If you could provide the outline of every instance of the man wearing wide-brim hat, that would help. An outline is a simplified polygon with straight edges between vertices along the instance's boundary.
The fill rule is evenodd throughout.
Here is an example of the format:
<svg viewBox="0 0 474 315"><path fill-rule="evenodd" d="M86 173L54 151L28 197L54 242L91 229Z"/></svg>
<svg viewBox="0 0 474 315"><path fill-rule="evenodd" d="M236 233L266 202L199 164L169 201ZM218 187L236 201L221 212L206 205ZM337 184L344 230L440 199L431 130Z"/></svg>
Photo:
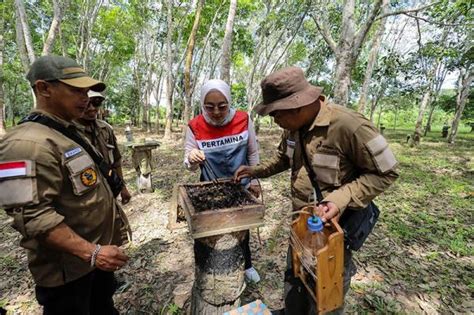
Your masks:
<svg viewBox="0 0 474 315"><path fill-rule="evenodd" d="M22 234L21 244L27 251L29 268L36 284L35 291L37 300L43 307L44 314L116 314L112 297L115 290L115 281L113 272L123 267L129 258L119 247L126 241L129 232L124 215L116 206L113 193L98 165L84 146L67 136L64 130L81 138L73 121L82 115L89 102L88 90L101 91L105 89L105 84L92 78L72 59L58 56L45 56L39 58L32 64L27 76L37 100L37 108L16 127L7 133L0 143L0 205L13 219L13 227Z"/></svg>
<svg viewBox="0 0 474 315"><path fill-rule="evenodd" d="M330 103L322 93L322 88L311 85L304 76L302 69L295 67L287 67L269 75L261 83L263 102L255 107L255 111L261 116L270 115L279 126L285 129L276 154L273 159L254 167L242 166L236 171L235 178L239 180L244 177L254 177L265 178L291 168L291 190L293 210L297 210L317 199L322 199L317 208L317 213L325 222L347 211L371 209L371 201L390 186L397 179L398 174L395 170L397 162L386 141L372 123L360 114L347 108ZM294 279L290 254L288 268L285 277L285 314L314 314L317 308L298 279ZM355 266L352 261L352 251L345 243L344 264L344 294L349 289L351 276L355 274ZM321 193L321 197L314 196L318 189ZM315 185L314 190L310 178L311 174ZM336 313L343 312L341 307Z"/></svg>

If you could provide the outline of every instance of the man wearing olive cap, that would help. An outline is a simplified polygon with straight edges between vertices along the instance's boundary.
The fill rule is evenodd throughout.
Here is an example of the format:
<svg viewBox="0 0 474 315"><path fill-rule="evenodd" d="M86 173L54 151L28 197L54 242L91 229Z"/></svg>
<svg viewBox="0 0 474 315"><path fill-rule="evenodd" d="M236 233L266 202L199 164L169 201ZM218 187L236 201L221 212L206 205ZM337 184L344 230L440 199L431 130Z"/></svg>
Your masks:
<svg viewBox="0 0 474 315"><path fill-rule="evenodd" d="M36 122L39 117L52 121L73 133L78 133L73 120L80 118L89 103L88 90L101 91L106 88L102 82L90 78L73 59L55 56L43 56L33 63L27 76L37 100L37 107L24 122L7 133L0 143L0 205L13 219L13 227L22 234L21 244L27 251L30 270L35 281L37 301L43 306L44 314L116 314L112 297L115 290L115 282L113 271L120 269L129 259L119 247L126 241L128 230L125 222L125 214L116 207L112 191L97 165L83 147L52 127Z"/></svg>
<svg viewBox="0 0 474 315"><path fill-rule="evenodd" d="M366 209L374 198L384 191L399 177L395 169L397 162L386 141L370 121L361 115L347 108L328 102L322 92L322 88L311 85L305 78L302 69L295 67L287 67L267 76L261 83L263 102L256 107L255 111L262 116L270 115L284 131L276 155L272 160L253 167L242 166L235 172L235 178L239 180L244 177L254 177L265 178L291 168L291 190L293 209L296 210L310 203L313 198L313 186L308 174L313 174L313 182L317 183L322 193L322 201L316 210L324 222L343 213L349 208L356 211ZM301 299L300 292L306 292L300 281L293 276L291 254L289 254L288 270L285 275L285 314L315 314L317 308L308 294ZM351 276L355 275L355 266L352 261L352 252L345 243L344 264L344 294L349 289ZM335 312L342 313L342 307Z"/></svg>

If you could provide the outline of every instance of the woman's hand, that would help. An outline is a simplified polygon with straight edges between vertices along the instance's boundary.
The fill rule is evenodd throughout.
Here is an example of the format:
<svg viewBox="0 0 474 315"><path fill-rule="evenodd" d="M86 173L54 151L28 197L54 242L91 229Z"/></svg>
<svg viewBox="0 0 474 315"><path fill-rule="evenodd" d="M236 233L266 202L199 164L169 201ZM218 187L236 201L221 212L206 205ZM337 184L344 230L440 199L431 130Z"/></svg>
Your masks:
<svg viewBox="0 0 474 315"><path fill-rule="evenodd" d="M188 156L188 160L190 164L200 164L204 162L206 158L204 152L198 149L192 149Z"/></svg>

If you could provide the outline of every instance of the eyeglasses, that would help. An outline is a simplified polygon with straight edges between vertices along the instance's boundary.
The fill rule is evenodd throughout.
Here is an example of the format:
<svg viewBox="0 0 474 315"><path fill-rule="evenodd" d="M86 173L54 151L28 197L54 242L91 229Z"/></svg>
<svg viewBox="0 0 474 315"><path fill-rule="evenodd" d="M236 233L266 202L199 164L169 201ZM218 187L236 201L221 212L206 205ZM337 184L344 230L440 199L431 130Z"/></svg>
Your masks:
<svg viewBox="0 0 474 315"><path fill-rule="evenodd" d="M223 103L215 105L211 104L204 104L204 109L208 112L212 112L216 108L219 110L217 111L223 112L228 109L228 104L226 103Z"/></svg>

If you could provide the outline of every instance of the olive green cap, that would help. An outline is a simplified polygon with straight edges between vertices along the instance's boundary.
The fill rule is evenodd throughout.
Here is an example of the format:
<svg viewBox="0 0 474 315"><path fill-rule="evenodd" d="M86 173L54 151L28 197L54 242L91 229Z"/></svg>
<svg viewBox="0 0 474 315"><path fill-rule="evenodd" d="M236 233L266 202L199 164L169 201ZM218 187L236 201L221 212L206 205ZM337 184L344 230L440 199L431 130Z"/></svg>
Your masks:
<svg viewBox="0 0 474 315"><path fill-rule="evenodd" d="M38 80L51 81L58 80L70 86L81 88L90 88L91 90L100 92L104 90L106 86L103 82L94 79L88 76L85 71L77 62L70 58L59 56L50 55L46 56L43 56L35 60L35 61L31 66L29 71L26 77L30 82L33 87Z"/></svg>

